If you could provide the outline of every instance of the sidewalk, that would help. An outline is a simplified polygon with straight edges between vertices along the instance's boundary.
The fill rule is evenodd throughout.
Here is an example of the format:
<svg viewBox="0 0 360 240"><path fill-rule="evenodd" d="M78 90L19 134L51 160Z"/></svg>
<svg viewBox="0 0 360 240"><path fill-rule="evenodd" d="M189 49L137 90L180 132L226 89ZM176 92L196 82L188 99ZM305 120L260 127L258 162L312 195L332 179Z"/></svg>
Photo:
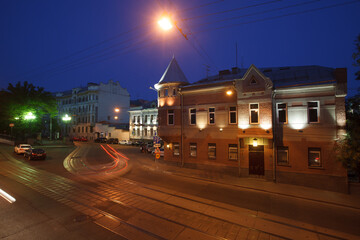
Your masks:
<svg viewBox="0 0 360 240"><path fill-rule="evenodd" d="M266 192L270 194L274 194L297 198L345 207L352 208L360 210L360 197L341 193L294 185L280 183L276 183L258 178L243 178L231 176L226 174L222 174L217 171L212 171L197 169L193 169L171 165L167 163L162 159L156 161L149 155L144 155L144 158L140 159L142 166L152 171L157 171L169 174L185 177L196 179L202 181L209 181L215 184L223 184L231 187L247 189L250 191L259 191Z"/></svg>

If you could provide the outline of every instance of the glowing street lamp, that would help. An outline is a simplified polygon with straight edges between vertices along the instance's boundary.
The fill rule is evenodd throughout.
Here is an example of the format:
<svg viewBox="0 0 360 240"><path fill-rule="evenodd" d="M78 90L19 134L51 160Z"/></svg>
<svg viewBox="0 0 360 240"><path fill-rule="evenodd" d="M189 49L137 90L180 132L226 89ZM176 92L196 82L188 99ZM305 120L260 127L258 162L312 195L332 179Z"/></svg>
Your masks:
<svg viewBox="0 0 360 240"><path fill-rule="evenodd" d="M62 120L65 122L67 122L71 120L71 117L67 114L66 113L64 117L62 117Z"/></svg>
<svg viewBox="0 0 360 240"><path fill-rule="evenodd" d="M165 17L161 18L158 22L159 26L164 30L167 31L173 28L173 26L169 18L168 17Z"/></svg>
<svg viewBox="0 0 360 240"><path fill-rule="evenodd" d="M35 114L34 116L32 112L30 112L28 113L24 116L25 121L26 120L32 120L36 118Z"/></svg>

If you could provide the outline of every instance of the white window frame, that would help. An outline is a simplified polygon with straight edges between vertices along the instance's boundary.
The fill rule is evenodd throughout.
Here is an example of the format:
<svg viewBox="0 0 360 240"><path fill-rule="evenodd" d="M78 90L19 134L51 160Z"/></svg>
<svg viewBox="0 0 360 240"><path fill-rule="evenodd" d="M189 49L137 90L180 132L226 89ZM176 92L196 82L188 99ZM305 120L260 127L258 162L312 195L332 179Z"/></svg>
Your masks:
<svg viewBox="0 0 360 240"><path fill-rule="evenodd" d="M208 158L211 159L216 159L216 143L208 143ZM210 154L210 149L214 149L214 156L210 156L209 152Z"/></svg>
<svg viewBox="0 0 360 240"><path fill-rule="evenodd" d="M238 158L238 145L236 144L229 144L228 147L228 159L231 160L237 160ZM231 153L235 153L230 151L235 149L236 151L236 153L235 158L231 158L230 155L231 157Z"/></svg>
<svg viewBox="0 0 360 240"><path fill-rule="evenodd" d="M312 147L308 148L308 167L311 168L322 168L323 162L322 164L321 152L321 148L315 148ZM319 165L310 165L310 161L309 156L310 153L315 153L319 154Z"/></svg>
<svg viewBox="0 0 360 240"><path fill-rule="evenodd" d="M308 119L308 123L318 123L320 122L320 102L318 101L308 101L307 104L307 109ZM317 110L317 120L316 122L314 121L310 121L310 110L312 110L315 109ZM309 103L317 103L317 107L309 107Z"/></svg>
<svg viewBox="0 0 360 240"><path fill-rule="evenodd" d="M189 125L196 125L196 110L195 108L189 108ZM193 115L195 119L195 123L193 123L192 124L191 119ZM190 111L194 110L195 112L193 113Z"/></svg>
<svg viewBox="0 0 360 240"><path fill-rule="evenodd" d="M208 110L208 124L211 125L215 125L216 121L215 116L215 107L209 107ZM214 122L212 123L210 122L211 118L211 114L213 114L213 118ZM214 109L213 110L211 113L210 109Z"/></svg>
<svg viewBox="0 0 360 240"><path fill-rule="evenodd" d="M174 110L167 110L167 125L174 125L175 121L175 117ZM169 123L169 120L171 115L173 116L172 120L173 118L173 123ZM172 111L172 113L168 112L171 111Z"/></svg>
<svg viewBox="0 0 360 240"><path fill-rule="evenodd" d="M177 143L173 143L173 155L175 156L179 156L180 154L180 147L179 143L175 142ZM177 151L175 151L176 148Z"/></svg>
<svg viewBox="0 0 360 240"><path fill-rule="evenodd" d="M230 106L229 109L229 122L228 120L229 124L237 124L237 117L238 119L237 114L237 107L235 106ZM235 113L235 123L232 123L231 120L231 113ZM235 111L230 110L232 109L230 108L235 107Z"/></svg>
<svg viewBox="0 0 360 240"><path fill-rule="evenodd" d="M195 143L190 143L189 146L189 156L192 157L197 157L197 144ZM191 150L195 150L195 154L193 155L192 153L194 152Z"/></svg>
<svg viewBox="0 0 360 240"><path fill-rule="evenodd" d="M277 165L285 165L285 166L289 165L289 147L287 146L278 146L277 149ZM286 153L286 162L279 162L279 157L278 159L279 152L283 152Z"/></svg>
<svg viewBox="0 0 360 240"><path fill-rule="evenodd" d="M259 107L259 103L250 103L249 106L249 120L250 124L259 124L260 122L260 114ZM252 112L257 112L257 116L258 120L257 122L252 122L251 115ZM254 105L255 104L257 105L257 109L251 109L251 105Z"/></svg>
<svg viewBox="0 0 360 240"><path fill-rule="evenodd" d="M287 105L288 107L287 103L277 103L276 108L277 106L277 119L278 123L283 124L287 124L288 122L288 110ZM285 122L280 122L280 111L283 111L281 110L285 110ZM279 104L280 106L281 104L285 104L285 108L279 108Z"/></svg>

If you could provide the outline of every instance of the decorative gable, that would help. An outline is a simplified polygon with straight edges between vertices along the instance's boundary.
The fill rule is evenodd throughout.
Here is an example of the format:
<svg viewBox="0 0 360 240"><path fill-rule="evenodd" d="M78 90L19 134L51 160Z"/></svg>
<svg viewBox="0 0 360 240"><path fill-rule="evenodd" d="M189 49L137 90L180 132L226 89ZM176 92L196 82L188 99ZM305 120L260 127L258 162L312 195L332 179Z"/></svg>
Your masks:
<svg viewBox="0 0 360 240"><path fill-rule="evenodd" d="M243 93L244 94L249 93L264 92L268 92L272 90L273 85L272 81L268 78L258 69L253 65L252 64L243 77L243 78L236 80L236 86L239 93Z"/></svg>

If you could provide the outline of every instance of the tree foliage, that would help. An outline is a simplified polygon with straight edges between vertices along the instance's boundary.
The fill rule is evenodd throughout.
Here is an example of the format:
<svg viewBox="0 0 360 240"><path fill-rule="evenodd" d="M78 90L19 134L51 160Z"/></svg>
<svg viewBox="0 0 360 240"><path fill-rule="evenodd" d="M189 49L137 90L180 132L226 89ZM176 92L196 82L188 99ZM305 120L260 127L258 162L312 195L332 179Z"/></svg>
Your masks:
<svg viewBox="0 0 360 240"><path fill-rule="evenodd" d="M2 131L9 131L9 123L14 123L15 125L14 130L19 133L33 133L40 130L42 126L42 119L45 115L54 116L57 114L57 107L55 98L50 94L52 93L46 91L41 87L37 87L32 84L25 81L23 84L19 82L14 85L10 83L7 89L0 92L0 101L2 105L0 112L0 127ZM31 112L36 116L36 119L25 121L25 115Z"/></svg>

